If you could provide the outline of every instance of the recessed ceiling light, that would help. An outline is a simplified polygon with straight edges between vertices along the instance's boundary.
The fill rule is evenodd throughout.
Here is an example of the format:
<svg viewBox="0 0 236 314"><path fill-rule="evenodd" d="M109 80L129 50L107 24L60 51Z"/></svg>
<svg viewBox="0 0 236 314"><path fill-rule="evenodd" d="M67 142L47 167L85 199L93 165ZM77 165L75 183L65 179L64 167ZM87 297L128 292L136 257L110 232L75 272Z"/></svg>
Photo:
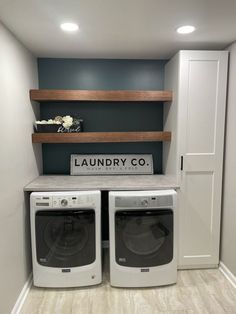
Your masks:
<svg viewBox="0 0 236 314"><path fill-rule="evenodd" d="M195 27L190 25L185 25L187 26L182 26L178 28L177 27L177 32L180 34L187 34L191 33L195 31Z"/></svg>
<svg viewBox="0 0 236 314"><path fill-rule="evenodd" d="M73 23L62 23L60 26L62 30L69 32L74 32L78 30L79 28L79 26L77 24Z"/></svg>

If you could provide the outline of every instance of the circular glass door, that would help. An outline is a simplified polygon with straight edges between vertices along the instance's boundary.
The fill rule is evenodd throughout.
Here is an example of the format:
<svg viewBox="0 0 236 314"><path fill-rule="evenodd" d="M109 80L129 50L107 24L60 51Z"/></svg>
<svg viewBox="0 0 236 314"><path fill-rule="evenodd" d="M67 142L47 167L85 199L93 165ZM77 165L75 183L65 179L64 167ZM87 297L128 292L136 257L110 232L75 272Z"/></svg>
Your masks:
<svg viewBox="0 0 236 314"><path fill-rule="evenodd" d="M123 240L125 245L129 250L135 254L139 255L143 255L143 256L152 254L158 251L165 241L165 234L163 230L159 228L159 224L158 218L156 219L152 217L146 216L138 217L133 219L129 219L126 224L123 231Z"/></svg>
<svg viewBox="0 0 236 314"><path fill-rule="evenodd" d="M44 234L44 239L45 243L50 251L55 255L55 257L62 260L74 255L83 250L87 243L89 238L88 235L88 229L86 225L83 220L72 217L68 217L62 221L56 221L52 218L45 227Z"/></svg>
<svg viewBox="0 0 236 314"><path fill-rule="evenodd" d="M87 209L83 210L56 210L38 211L35 218L36 236L36 246L37 260L40 265L51 267L76 267L90 264L95 261L95 212L91 209Z"/></svg>
<svg viewBox="0 0 236 314"><path fill-rule="evenodd" d="M171 209L158 209L154 210L127 210L117 211L115 215L115 239L116 261L119 265L133 267L148 267L161 265L169 263L173 258L173 213Z"/></svg>

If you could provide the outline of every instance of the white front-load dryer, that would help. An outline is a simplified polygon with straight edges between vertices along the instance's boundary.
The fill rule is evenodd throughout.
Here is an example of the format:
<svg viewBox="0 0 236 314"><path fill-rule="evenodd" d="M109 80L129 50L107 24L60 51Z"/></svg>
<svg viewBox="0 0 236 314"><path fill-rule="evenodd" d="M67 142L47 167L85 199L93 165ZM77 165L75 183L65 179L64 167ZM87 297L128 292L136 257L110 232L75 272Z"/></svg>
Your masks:
<svg viewBox="0 0 236 314"><path fill-rule="evenodd" d="M159 190L157 191L119 191L109 193L110 261L110 282L112 286L121 287L147 287L165 285L176 283L177 279L176 240L177 240L176 219L176 212L177 208L176 203L176 192L173 190Z"/></svg>
<svg viewBox="0 0 236 314"><path fill-rule="evenodd" d="M30 197L31 213L31 228L32 250L33 272L33 281L35 286L42 287L74 287L95 285L101 283L102 276L101 263L101 198L100 191L76 191L74 192L33 192Z"/></svg>

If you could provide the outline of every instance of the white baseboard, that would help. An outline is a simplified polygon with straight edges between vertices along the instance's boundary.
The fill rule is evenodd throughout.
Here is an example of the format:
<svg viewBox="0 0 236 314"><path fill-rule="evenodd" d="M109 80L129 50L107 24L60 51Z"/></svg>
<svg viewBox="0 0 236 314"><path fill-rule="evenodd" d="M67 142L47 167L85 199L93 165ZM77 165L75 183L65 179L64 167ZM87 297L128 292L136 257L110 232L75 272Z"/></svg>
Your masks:
<svg viewBox="0 0 236 314"><path fill-rule="evenodd" d="M219 269L223 274L229 281L234 287L235 289L236 287L236 277L226 266L223 262L220 262L219 267Z"/></svg>
<svg viewBox="0 0 236 314"><path fill-rule="evenodd" d="M20 293L16 302L11 312L11 314L19 314L22 307L29 292L32 285L32 273L31 273L28 278Z"/></svg>
<svg viewBox="0 0 236 314"><path fill-rule="evenodd" d="M199 265L200 264L196 265L178 265L178 270L189 270L193 269L191 270L197 269L195 270L200 269L209 269L213 268L211 269L219 268L219 264L203 264Z"/></svg>

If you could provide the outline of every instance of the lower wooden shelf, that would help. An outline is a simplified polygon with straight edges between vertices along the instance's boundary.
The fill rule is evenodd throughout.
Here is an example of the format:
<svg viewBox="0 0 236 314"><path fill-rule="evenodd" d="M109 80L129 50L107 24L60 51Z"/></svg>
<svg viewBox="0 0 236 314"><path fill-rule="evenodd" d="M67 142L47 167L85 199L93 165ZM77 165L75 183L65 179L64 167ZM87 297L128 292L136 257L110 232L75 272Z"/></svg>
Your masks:
<svg viewBox="0 0 236 314"><path fill-rule="evenodd" d="M35 143L98 143L134 142L150 142L167 141L171 141L171 132L147 131L145 132L92 132L70 133L36 133L32 134L32 142Z"/></svg>

